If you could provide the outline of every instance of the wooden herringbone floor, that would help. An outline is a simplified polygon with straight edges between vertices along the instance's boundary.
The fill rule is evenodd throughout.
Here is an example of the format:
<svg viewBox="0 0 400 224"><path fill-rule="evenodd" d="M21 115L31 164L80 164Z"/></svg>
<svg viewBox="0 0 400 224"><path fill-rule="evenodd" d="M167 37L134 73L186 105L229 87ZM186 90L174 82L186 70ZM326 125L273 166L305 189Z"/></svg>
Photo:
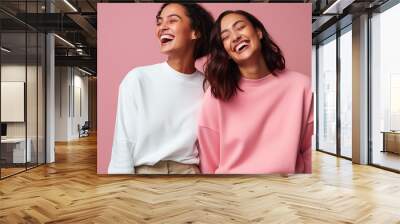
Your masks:
<svg viewBox="0 0 400 224"><path fill-rule="evenodd" d="M167 176L159 177L109 176L100 176L96 174L96 137L90 137L66 144L58 144L56 150L56 163L40 167L0 181L0 223L173 223L350 223L400 223L400 175L372 167L355 165L348 161L317 152L313 156L313 175L297 175L286 177L266 175L238 176L195 176L187 177Z"/></svg>

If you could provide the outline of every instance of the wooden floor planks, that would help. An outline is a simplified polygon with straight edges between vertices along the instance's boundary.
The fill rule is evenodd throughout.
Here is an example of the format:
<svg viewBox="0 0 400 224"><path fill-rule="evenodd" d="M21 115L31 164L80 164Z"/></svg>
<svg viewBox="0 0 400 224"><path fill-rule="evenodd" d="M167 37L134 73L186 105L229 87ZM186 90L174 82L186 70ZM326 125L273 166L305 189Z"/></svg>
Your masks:
<svg viewBox="0 0 400 224"><path fill-rule="evenodd" d="M56 144L56 163L42 166L0 181L0 223L212 223L375 223L400 223L400 175L369 166L354 165L349 161L318 152L313 152L313 174L284 177L277 175L193 176L186 177L178 176L105 176L96 174L96 137L93 136L65 144Z"/></svg>

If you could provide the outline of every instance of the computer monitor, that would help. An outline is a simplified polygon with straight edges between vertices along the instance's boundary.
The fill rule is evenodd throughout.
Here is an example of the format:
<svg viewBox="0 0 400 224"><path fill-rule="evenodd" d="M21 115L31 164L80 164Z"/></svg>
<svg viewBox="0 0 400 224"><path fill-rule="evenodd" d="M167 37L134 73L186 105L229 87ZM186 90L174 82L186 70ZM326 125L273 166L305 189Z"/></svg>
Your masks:
<svg viewBox="0 0 400 224"><path fill-rule="evenodd" d="M1 134L2 138L3 136L7 136L7 124L5 123L1 123Z"/></svg>

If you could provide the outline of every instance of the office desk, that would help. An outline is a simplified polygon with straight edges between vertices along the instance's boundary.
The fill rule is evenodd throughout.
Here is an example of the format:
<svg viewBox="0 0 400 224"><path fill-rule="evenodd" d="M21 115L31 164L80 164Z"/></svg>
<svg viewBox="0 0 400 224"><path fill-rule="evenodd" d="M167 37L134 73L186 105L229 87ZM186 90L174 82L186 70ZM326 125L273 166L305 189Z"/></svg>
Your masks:
<svg viewBox="0 0 400 224"><path fill-rule="evenodd" d="M7 163L20 163L31 162L31 148L32 142L30 138L27 138L27 149L25 154L25 138L7 138L5 139L1 139L1 153L2 159L5 159Z"/></svg>
<svg viewBox="0 0 400 224"><path fill-rule="evenodd" d="M390 131L385 131L387 132L380 132L383 133L383 151L381 152L390 152L400 154L400 132L398 131L394 132Z"/></svg>

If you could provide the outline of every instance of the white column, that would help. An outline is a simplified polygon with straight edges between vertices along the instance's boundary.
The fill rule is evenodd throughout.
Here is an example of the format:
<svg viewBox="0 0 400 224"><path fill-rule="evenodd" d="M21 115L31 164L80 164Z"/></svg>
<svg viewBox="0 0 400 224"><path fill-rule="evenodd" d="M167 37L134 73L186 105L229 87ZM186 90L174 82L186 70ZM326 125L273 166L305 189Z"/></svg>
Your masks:
<svg viewBox="0 0 400 224"><path fill-rule="evenodd" d="M368 88L368 23L368 15L365 14L353 20L352 29L352 65L353 74L352 85L352 92L353 96L352 107L352 159L354 163L361 164L368 164Z"/></svg>
<svg viewBox="0 0 400 224"><path fill-rule="evenodd" d="M50 163L55 162L55 146L54 142L55 128L55 45L54 34L50 33L46 35L46 87L46 117L46 163ZM46 1L47 12L54 12L54 7L50 1Z"/></svg>
<svg viewBox="0 0 400 224"><path fill-rule="evenodd" d="M55 46L54 39L54 34L47 34L46 39L47 50L46 54L47 66L47 74L46 78L47 86L47 93L46 91L47 103L46 114L47 116L46 121L47 123L46 128L47 132L46 139L47 146L46 151L46 163L51 163L55 161L55 148L54 144L55 126L55 70L54 72L55 64L55 55L54 50Z"/></svg>

